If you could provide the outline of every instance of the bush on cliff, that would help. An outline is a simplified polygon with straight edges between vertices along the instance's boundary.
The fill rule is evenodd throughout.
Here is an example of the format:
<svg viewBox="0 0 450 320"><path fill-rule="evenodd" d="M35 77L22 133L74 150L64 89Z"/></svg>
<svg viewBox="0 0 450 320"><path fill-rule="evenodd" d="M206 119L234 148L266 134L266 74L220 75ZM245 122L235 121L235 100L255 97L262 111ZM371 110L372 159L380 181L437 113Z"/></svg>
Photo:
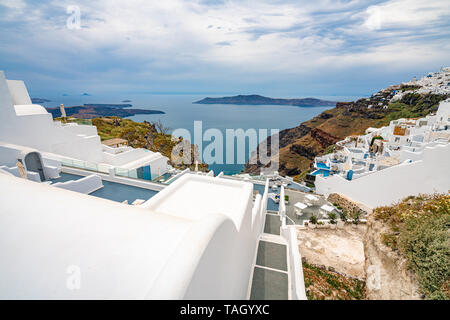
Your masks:
<svg viewBox="0 0 450 320"><path fill-rule="evenodd" d="M409 266L416 274L422 291L427 299L450 299L450 194L421 195L416 197L408 197L397 205L377 208L374 213L376 218L387 222L391 228L391 232L382 235L383 242L394 249L398 249L401 254L407 257Z"/></svg>

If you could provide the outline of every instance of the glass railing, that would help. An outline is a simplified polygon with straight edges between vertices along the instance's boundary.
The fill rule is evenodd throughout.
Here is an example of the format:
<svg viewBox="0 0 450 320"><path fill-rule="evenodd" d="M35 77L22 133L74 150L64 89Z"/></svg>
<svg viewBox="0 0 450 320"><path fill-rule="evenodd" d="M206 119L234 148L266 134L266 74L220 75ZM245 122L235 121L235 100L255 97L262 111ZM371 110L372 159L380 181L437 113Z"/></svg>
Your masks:
<svg viewBox="0 0 450 320"><path fill-rule="evenodd" d="M148 166L144 167L142 167L134 169L116 168L114 169L115 175L118 176L135 179L150 181L157 182L159 182L154 180L158 180L159 176L151 173L149 168L147 169Z"/></svg>
<svg viewBox="0 0 450 320"><path fill-rule="evenodd" d="M108 166L95 163L81 160L77 160L73 159L74 160L68 159L64 159L62 160L61 161L61 165L69 167L77 168L85 170L94 171L94 172L109 173L109 168Z"/></svg>
<svg viewBox="0 0 450 320"><path fill-rule="evenodd" d="M144 166L139 168L133 169L129 169L117 167L114 168L114 172L115 176L136 179L140 180L151 181L157 183L167 184L166 182L173 178L174 174L165 173L161 176L151 173L149 166ZM82 160L70 159L61 159L61 165L64 166L69 167L96 172L108 174L111 166L96 163Z"/></svg>

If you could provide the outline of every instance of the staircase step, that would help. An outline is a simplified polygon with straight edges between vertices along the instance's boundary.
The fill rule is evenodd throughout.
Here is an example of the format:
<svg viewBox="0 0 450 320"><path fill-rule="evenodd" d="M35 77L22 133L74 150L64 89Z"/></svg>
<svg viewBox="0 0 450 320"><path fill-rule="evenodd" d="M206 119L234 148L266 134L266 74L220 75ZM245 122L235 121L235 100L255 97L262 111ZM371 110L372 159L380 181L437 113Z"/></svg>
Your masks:
<svg viewBox="0 0 450 320"><path fill-rule="evenodd" d="M264 230L264 233L272 234L276 235L280 235L280 230L281 224L280 217L275 215L267 214L266 214Z"/></svg>
<svg viewBox="0 0 450 320"><path fill-rule="evenodd" d="M250 300L288 300L289 296L288 291L289 293L288 275L287 273L279 272L255 266L253 274L252 284L252 288L250 296Z"/></svg>

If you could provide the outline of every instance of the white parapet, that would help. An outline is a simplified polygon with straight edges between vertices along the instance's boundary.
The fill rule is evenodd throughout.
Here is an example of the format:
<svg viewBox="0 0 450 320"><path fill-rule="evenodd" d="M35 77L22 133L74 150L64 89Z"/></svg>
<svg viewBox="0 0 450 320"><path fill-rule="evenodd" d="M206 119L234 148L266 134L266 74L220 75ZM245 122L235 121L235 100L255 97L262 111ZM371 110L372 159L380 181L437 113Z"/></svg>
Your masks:
<svg viewBox="0 0 450 320"><path fill-rule="evenodd" d="M173 264L161 273L154 291L148 296L152 298L162 297L156 292L164 291L173 286L181 288L186 292L182 297L190 299L228 299L232 297L236 299L246 299L251 268L261 225L261 218L256 217L260 207L260 197L253 206L253 189L252 184L246 182L223 179L200 175L188 174L180 178L143 204L139 207L167 216L172 216L182 219L187 222L196 224L200 223L202 227L192 231L191 236L196 239L200 237L207 237L195 246L180 247L180 251L174 252L171 259ZM185 256L197 257L196 270L192 270L193 265L188 265L184 262ZM180 277L189 273L194 273L191 283L180 281ZM173 277L174 272L177 276Z"/></svg>
<svg viewBox="0 0 450 320"><path fill-rule="evenodd" d="M77 180L72 180L64 182L55 183L51 186L82 193L85 194L89 194L93 192L102 188L103 186L102 180L100 176L94 174Z"/></svg>
<svg viewBox="0 0 450 320"><path fill-rule="evenodd" d="M281 228L281 234L286 240L288 244L288 256L290 268L290 277L291 279L290 284L291 296L293 300L307 300L305 286L304 282L304 278L301 255L298 248L297 231L295 226L285 226Z"/></svg>

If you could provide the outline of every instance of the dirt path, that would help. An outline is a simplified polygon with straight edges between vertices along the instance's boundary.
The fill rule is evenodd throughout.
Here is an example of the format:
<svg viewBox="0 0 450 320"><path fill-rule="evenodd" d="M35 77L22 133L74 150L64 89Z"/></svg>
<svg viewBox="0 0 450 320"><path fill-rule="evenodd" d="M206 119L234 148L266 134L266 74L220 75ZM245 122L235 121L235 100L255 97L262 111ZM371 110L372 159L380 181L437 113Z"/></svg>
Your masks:
<svg viewBox="0 0 450 320"><path fill-rule="evenodd" d="M371 217L368 218L368 230L364 238L366 260L365 265L367 275L366 288L366 295L368 299L383 300L404 300L421 299L421 295L419 292L417 282L412 272L407 270L406 263L406 259L400 256L382 243L380 235L387 230L387 226Z"/></svg>

